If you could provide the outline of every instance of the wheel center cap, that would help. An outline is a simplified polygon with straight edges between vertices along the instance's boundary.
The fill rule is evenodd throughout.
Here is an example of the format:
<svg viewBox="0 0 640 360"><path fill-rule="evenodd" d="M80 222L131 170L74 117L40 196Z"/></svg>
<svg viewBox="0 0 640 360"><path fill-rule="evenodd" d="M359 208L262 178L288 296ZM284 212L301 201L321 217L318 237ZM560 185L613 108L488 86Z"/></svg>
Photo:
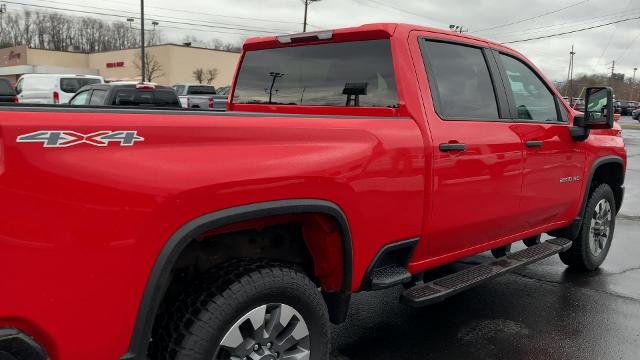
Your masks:
<svg viewBox="0 0 640 360"><path fill-rule="evenodd" d="M259 359L262 360L277 360L277 359L274 355L270 354L267 355L263 356L263 357Z"/></svg>

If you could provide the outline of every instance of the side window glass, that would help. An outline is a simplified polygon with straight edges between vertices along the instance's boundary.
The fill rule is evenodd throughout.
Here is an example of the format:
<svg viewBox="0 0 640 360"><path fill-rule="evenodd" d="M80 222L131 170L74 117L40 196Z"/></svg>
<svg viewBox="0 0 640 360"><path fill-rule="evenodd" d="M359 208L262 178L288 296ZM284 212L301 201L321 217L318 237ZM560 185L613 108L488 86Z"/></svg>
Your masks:
<svg viewBox="0 0 640 360"><path fill-rule="evenodd" d="M427 70L431 90L436 109L440 117L447 119L487 120L494 120L499 119L498 107L495 93L488 66L481 48L427 40L423 48L423 56Z"/></svg>
<svg viewBox="0 0 640 360"><path fill-rule="evenodd" d="M98 105L98 106L106 104L104 104L107 92L108 91L100 90L94 90L89 103L91 105Z"/></svg>
<svg viewBox="0 0 640 360"><path fill-rule="evenodd" d="M89 91L85 91L78 94L71 100L70 105L85 105L89 94Z"/></svg>
<svg viewBox="0 0 640 360"><path fill-rule="evenodd" d="M519 60L507 55L501 54L501 58L510 84L517 112L518 119L525 120L548 121L553 122L558 121L558 116L555 98L540 78L527 66Z"/></svg>

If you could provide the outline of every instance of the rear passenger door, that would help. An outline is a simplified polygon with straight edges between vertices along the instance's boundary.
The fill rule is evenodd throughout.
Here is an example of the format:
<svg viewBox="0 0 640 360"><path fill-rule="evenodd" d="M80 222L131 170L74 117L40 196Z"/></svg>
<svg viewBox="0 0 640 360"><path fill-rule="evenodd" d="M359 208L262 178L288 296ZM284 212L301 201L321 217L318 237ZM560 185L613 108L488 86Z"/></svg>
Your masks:
<svg viewBox="0 0 640 360"><path fill-rule="evenodd" d="M521 138L512 126L508 104L495 59L483 42L470 40L465 43L428 37L418 39L428 78L428 86L421 86L422 95L433 145L427 152L433 154L433 181L430 197L425 200L431 204L430 216L425 219L425 233L427 245L417 249L416 259L433 258L453 254L505 238L522 230L523 222L516 212L520 202L523 171L523 147Z"/></svg>
<svg viewBox="0 0 640 360"><path fill-rule="evenodd" d="M495 52L504 80L507 93L512 109L514 129L525 145L525 166L523 181L523 191L519 212L525 217L527 229L537 229L541 232L570 217L581 197L581 176L585 163L585 154L578 149L578 143L574 142L570 135L568 114L564 104L547 83L532 66L515 54L511 54Z"/></svg>

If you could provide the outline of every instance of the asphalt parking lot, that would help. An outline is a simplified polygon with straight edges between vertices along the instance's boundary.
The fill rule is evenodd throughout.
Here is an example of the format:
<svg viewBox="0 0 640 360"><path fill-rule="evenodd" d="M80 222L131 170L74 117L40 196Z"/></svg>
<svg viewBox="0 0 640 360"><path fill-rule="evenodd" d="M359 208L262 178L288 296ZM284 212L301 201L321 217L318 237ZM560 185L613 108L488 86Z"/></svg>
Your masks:
<svg viewBox="0 0 640 360"><path fill-rule="evenodd" d="M627 172L625 201L618 218L613 243L607 259L599 271L587 275L568 271L556 256L457 295L442 303L421 309L413 309L398 304L401 289L356 294L347 323L333 329L333 344L337 359L596 359L640 359L640 217L640 129L625 129L624 133L629 159ZM491 255L482 254L471 261L486 261ZM640 124L626 117L621 120L621 124ZM514 250L524 246L519 244Z"/></svg>

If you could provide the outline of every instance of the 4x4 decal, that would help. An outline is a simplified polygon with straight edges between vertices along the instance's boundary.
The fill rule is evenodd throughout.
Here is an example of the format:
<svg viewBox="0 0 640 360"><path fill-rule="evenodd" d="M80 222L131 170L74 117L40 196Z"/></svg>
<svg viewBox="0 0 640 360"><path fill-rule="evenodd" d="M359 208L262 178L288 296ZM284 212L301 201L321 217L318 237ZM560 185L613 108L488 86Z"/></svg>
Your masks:
<svg viewBox="0 0 640 360"><path fill-rule="evenodd" d="M113 142L119 143L120 146L133 146L136 141L144 141L144 138L137 135L137 131L101 131L89 134L83 134L72 131L39 131L19 136L16 141L19 142L42 142L44 147L67 147L84 143L96 146L106 146Z"/></svg>

